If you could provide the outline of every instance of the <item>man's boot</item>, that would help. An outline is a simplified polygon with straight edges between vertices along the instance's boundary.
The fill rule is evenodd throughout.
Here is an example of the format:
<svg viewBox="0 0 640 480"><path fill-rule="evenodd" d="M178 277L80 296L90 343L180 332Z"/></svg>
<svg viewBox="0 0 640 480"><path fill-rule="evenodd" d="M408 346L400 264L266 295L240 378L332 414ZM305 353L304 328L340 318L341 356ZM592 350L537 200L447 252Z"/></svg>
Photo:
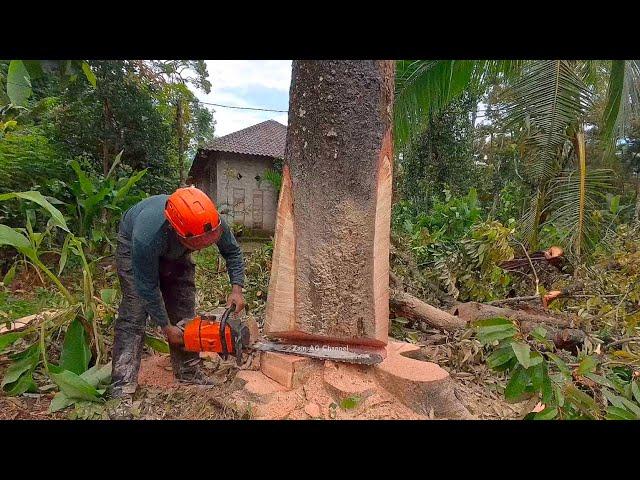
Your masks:
<svg viewBox="0 0 640 480"><path fill-rule="evenodd" d="M224 381L206 373L202 366L202 360L198 358L193 359L182 362L179 366L174 367L174 375L179 382L183 383L201 385L220 385Z"/></svg>

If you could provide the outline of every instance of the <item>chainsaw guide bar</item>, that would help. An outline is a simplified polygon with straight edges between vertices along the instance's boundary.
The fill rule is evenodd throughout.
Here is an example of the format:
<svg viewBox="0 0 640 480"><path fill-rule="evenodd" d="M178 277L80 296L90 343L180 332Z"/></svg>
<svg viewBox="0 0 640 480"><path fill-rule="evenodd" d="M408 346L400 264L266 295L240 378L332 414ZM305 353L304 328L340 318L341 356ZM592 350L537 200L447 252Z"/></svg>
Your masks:
<svg viewBox="0 0 640 480"><path fill-rule="evenodd" d="M249 347L249 348L261 351L270 351L303 356L324 360L328 360L358 364L372 365L377 364L383 361L382 355L371 352L359 352L349 351L347 347L337 347L313 345L302 345L284 344L267 341L258 341Z"/></svg>

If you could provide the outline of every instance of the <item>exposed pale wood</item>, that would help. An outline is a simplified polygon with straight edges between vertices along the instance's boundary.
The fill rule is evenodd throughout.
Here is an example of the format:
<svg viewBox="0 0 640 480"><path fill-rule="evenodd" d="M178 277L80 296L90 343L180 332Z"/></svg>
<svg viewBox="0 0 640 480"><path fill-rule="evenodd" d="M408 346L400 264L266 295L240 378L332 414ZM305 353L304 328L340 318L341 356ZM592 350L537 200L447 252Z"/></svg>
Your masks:
<svg viewBox="0 0 640 480"><path fill-rule="evenodd" d="M295 330L295 296L295 241L292 196L292 186L289 168L286 164L283 169L282 183L278 207L274 242L275 246L272 258L272 263L266 310L265 331L273 333Z"/></svg>
<svg viewBox="0 0 640 480"><path fill-rule="evenodd" d="M374 242L373 270L375 313L375 335L378 340L385 342L388 335L388 322L378 320L389 318L389 270L390 230L391 206L392 192L391 131L388 131L384 141L381 156L381 162L378 172Z"/></svg>
<svg viewBox="0 0 640 480"><path fill-rule="evenodd" d="M275 352L261 352L260 367L262 373L286 388L290 389L301 384L305 376L305 370L314 363L311 358L288 354L284 354Z"/></svg>
<svg viewBox="0 0 640 480"><path fill-rule="evenodd" d="M13 331L19 331L27 327L31 323L35 320L39 320L47 317L51 317L58 312L55 310L49 310L38 313L26 316L18 319L12 320L5 320L0 317L0 334L1 334Z"/></svg>
<svg viewBox="0 0 640 480"><path fill-rule="evenodd" d="M427 415L432 409L438 418L445 418L469 419L474 418L455 395L454 383L447 372L436 364L415 359L407 355L420 349L419 347L409 344L390 340L387 346L387 356L383 362L373 367L374 374L381 386L398 398L401 402L417 413Z"/></svg>

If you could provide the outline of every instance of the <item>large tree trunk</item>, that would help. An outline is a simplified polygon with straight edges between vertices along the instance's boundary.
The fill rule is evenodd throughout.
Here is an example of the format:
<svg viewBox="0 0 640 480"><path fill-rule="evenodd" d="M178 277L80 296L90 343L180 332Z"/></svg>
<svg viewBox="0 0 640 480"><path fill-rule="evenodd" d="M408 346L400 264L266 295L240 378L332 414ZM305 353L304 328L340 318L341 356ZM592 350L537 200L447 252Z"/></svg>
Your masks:
<svg viewBox="0 0 640 480"><path fill-rule="evenodd" d="M279 204L271 278L267 305L265 333L282 338L380 346L387 343L389 300L389 235L392 183L392 106L394 86L394 61L294 61L293 66L285 163Z"/></svg>

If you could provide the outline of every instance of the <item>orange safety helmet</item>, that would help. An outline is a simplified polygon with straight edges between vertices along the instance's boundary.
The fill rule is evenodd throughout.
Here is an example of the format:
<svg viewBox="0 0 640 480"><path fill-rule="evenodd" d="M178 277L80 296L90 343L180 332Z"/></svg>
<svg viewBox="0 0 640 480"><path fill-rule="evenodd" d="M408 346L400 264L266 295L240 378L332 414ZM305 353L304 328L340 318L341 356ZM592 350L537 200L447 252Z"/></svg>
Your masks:
<svg viewBox="0 0 640 480"><path fill-rule="evenodd" d="M216 242L220 237L222 232L220 216L213 201L201 190L195 187L180 188L169 197L165 206L165 216L176 232L184 245L193 250L204 248Z"/></svg>

